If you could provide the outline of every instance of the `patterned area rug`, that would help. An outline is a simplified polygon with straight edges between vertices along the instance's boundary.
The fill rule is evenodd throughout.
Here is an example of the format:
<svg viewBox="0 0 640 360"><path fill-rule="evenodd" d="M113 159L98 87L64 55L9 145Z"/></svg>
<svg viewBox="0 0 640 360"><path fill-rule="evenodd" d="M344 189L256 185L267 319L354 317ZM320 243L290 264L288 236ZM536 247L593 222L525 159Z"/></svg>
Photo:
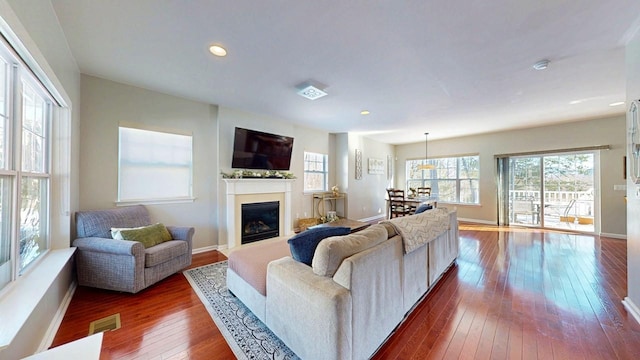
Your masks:
<svg viewBox="0 0 640 360"><path fill-rule="evenodd" d="M299 359L296 355L277 337L238 299L229 292L226 285L227 260L219 262L184 271L183 273L203 303L227 342L238 359L250 359L254 360L265 359Z"/></svg>

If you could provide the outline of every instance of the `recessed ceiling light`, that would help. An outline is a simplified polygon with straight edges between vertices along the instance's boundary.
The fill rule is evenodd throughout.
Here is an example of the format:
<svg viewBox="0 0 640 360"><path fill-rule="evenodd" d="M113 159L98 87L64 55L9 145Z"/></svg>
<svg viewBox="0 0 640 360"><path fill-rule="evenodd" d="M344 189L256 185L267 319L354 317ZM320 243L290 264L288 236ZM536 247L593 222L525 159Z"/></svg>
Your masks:
<svg viewBox="0 0 640 360"><path fill-rule="evenodd" d="M216 56L223 57L227 55L227 50L222 47L223 46L217 45L211 45L209 48L209 50L212 54Z"/></svg>
<svg viewBox="0 0 640 360"><path fill-rule="evenodd" d="M371 112L367 110L363 110L359 113L362 115L369 115L370 113Z"/></svg>
<svg viewBox="0 0 640 360"><path fill-rule="evenodd" d="M626 103L624 102L613 102L615 103L610 103L609 106L612 107L623 105Z"/></svg>
<svg viewBox="0 0 640 360"><path fill-rule="evenodd" d="M542 70L547 69L548 66L550 62L550 60L546 59L544 59L537 62L533 65L533 68L537 70Z"/></svg>

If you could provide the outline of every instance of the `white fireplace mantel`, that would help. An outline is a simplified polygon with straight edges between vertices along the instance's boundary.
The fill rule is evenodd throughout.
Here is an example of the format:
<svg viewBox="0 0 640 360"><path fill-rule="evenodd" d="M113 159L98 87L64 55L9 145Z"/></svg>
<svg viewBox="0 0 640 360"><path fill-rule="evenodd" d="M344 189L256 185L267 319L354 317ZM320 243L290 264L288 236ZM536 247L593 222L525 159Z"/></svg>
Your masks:
<svg viewBox="0 0 640 360"><path fill-rule="evenodd" d="M240 240L241 236L240 231L239 211L241 199L251 195L259 196L269 194L277 194L283 197L283 204L280 205L283 210L282 223L279 236L293 235L292 212L291 205L292 201L291 196L294 179L223 179L226 189L226 212L227 240L228 248L232 248L240 245Z"/></svg>

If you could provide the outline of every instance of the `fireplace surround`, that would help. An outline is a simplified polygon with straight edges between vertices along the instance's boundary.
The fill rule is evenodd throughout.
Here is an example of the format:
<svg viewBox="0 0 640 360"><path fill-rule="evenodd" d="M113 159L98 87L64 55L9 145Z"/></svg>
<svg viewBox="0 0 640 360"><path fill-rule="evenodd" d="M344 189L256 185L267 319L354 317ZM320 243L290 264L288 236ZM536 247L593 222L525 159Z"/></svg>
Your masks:
<svg viewBox="0 0 640 360"><path fill-rule="evenodd" d="M266 202L271 202L276 201L280 203L279 210L279 226L278 236L285 236L293 234L291 199L292 188L294 179L223 179L225 187L226 203L226 237L229 250L242 244L242 204Z"/></svg>

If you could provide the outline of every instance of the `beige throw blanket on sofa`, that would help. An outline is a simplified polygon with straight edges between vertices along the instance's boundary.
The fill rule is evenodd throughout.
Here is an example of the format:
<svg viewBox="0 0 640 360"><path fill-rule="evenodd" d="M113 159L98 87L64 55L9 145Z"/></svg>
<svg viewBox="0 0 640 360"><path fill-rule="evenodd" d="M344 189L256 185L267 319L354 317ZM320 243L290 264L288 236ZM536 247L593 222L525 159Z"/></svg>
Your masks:
<svg viewBox="0 0 640 360"><path fill-rule="evenodd" d="M409 253L423 245L435 239L450 228L450 211L446 208L437 208L418 214L409 216L405 216L383 221L382 223L387 223L393 226L396 231L402 238L404 247L404 252Z"/></svg>

